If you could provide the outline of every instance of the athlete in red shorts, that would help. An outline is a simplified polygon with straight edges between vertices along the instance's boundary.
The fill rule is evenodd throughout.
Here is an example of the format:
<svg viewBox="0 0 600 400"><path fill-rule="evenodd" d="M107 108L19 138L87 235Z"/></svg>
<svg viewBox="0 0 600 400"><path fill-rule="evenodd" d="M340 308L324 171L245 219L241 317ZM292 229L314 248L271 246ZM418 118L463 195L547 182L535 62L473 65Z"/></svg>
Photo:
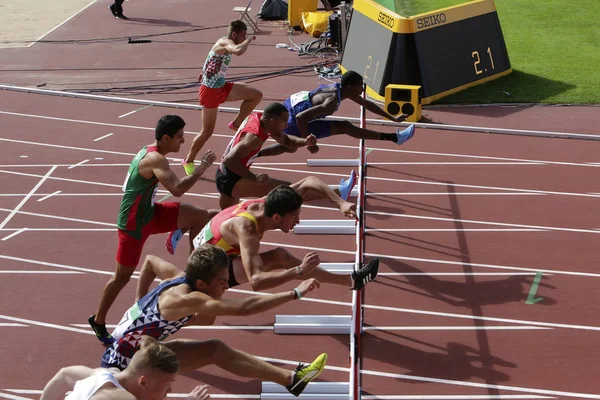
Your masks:
<svg viewBox="0 0 600 400"><path fill-rule="evenodd" d="M144 244L150 235L169 232L181 228L190 230L190 245L193 249L191 240L218 210L204 210L191 205L174 202L154 203L159 182L174 196L180 197L190 189L216 159L214 153L210 150L204 154L199 167L190 175L181 179L170 169L169 163L165 155L172 152L178 152L185 141L183 136L185 123L181 117L174 115L165 115L158 121L155 132L155 142L142 148L131 163L123 187L124 195L122 200L118 217L118 248L116 258L116 270L104 289L98 310L88 320L99 340L107 345L115 341L107 331L105 324L106 315L110 307L120 292L128 282L139 261Z"/></svg>
<svg viewBox="0 0 600 400"><path fill-rule="evenodd" d="M243 83L226 82L226 73L233 55L239 56L245 53L250 43L257 38L253 37L246 38L247 26L242 20L236 20L230 23L228 36L220 38L211 49L205 61L202 73L199 77L201 84L199 91L199 101L202 106L202 130L193 140L191 148L182 163L187 174L191 174L194 170L194 161L196 156L213 133L215 127L219 105L225 102L242 101L239 112L235 119L229 123L229 128L236 130L260 102L263 94L257 89Z"/></svg>

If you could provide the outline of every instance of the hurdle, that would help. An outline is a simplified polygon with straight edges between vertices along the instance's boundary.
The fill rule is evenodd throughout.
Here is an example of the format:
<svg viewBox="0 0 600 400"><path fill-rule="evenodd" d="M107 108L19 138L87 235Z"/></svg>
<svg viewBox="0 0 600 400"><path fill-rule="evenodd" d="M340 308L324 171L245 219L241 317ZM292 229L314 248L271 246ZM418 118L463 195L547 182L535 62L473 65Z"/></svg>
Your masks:
<svg viewBox="0 0 600 400"><path fill-rule="evenodd" d="M354 272L355 264L353 263L321 263L319 266L328 271L332 273L343 274L350 274L353 270Z"/></svg>
<svg viewBox="0 0 600 400"><path fill-rule="evenodd" d="M359 166L359 161L361 160L355 159L307 159L306 165L310 167L355 167Z"/></svg>
<svg viewBox="0 0 600 400"><path fill-rule="evenodd" d="M275 334L290 334L313 335L325 335L342 334L349 335L352 316L348 315L276 315L273 330Z"/></svg>
<svg viewBox="0 0 600 400"><path fill-rule="evenodd" d="M348 394L349 386L348 382L312 382L306 387L301 396L302 399L317 400L349 400ZM271 382L262 382L260 399L277 400L284 400L295 399L296 397L289 393L285 387Z"/></svg>
<svg viewBox="0 0 600 400"><path fill-rule="evenodd" d="M368 119L364 118L364 124L399 127L397 126L408 126L414 124L416 128L492 134L499 134L545 138L575 139L580 140L600 141L600 135L588 134L583 134L568 132L561 132L499 128L445 124L396 122L383 119ZM73 98L141 105L180 109L195 110L203 110L201 105L140 99L83 93L27 87L0 83L0 90ZM325 116L325 120L359 122L363 123L362 118L335 116ZM238 113L240 108L230 107L219 107L217 111L227 113ZM255 110L255 112L263 112L263 110Z"/></svg>
<svg viewBox="0 0 600 400"><path fill-rule="evenodd" d="M293 227L293 232L297 234L355 234L356 228L356 221L348 219L343 220L301 220L300 223Z"/></svg>

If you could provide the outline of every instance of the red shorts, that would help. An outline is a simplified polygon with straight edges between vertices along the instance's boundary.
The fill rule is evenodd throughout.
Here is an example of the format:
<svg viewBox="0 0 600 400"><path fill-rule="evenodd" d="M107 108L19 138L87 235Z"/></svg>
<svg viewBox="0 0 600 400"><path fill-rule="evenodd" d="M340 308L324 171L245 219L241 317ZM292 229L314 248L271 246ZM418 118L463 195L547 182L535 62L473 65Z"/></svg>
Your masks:
<svg viewBox="0 0 600 400"><path fill-rule="evenodd" d="M155 215L147 224L142 227L141 238L137 239L133 237L126 231L118 229L118 246L116 260L119 264L127 267L136 268L140 258L144 244L150 235L169 232L177 229L177 225L180 203L176 202L164 202L162 203L155 203Z"/></svg>
<svg viewBox="0 0 600 400"><path fill-rule="evenodd" d="M210 88L204 85L201 85L199 91L199 103L207 108L218 108L219 105L225 102L227 98L233 87L234 83L232 82L226 82L225 85L219 88Z"/></svg>

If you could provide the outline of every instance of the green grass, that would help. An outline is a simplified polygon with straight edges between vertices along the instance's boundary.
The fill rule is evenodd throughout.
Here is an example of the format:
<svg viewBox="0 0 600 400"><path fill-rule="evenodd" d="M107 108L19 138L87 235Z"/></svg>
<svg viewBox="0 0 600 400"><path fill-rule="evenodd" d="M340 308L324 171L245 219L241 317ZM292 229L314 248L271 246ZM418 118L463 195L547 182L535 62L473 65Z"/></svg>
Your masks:
<svg viewBox="0 0 600 400"><path fill-rule="evenodd" d="M537 103L566 104L577 103L600 104L600 0L579 0L568 2L561 0L495 0L497 10L513 70L512 74L441 99L435 103ZM459 0L395 0L397 12L405 17L463 3Z"/></svg>

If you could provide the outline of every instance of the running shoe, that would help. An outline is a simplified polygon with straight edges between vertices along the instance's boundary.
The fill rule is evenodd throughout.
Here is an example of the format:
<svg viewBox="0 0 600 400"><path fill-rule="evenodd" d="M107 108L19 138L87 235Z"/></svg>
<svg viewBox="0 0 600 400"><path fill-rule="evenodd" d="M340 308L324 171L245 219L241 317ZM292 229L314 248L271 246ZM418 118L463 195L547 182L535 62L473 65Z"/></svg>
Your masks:
<svg viewBox="0 0 600 400"><path fill-rule="evenodd" d="M397 141L396 143L400 145L404 143L410 139L414 136L415 129L414 125L410 125L410 126L402 130L399 128L397 128L396 133L397 137Z"/></svg>
<svg viewBox="0 0 600 400"><path fill-rule="evenodd" d="M99 324L95 322L95 315L91 315L88 319L88 323L92 328L97 337L102 343L106 345L110 345L116 341L108 332L105 324Z"/></svg>
<svg viewBox="0 0 600 400"><path fill-rule="evenodd" d="M185 163L185 159L184 161L183 159L181 163L187 175L191 175L194 171L195 170L195 166L193 162L189 163Z"/></svg>
<svg viewBox="0 0 600 400"><path fill-rule="evenodd" d="M228 125L229 129L234 130L232 131L237 131L238 129L239 128L234 125L234 121L231 121Z"/></svg>
<svg viewBox="0 0 600 400"><path fill-rule="evenodd" d="M316 358L311 364L306 366L301 363L294 371L293 381L291 385L285 387L287 390L295 396L299 396L310 382L319 376L323 370L327 361L328 356L327 353L323 353Z"/></svg>
<svg viewBox="0 0 600 400"><path fill-rule="evenodd" d="M376 275L377 276L380 258L373 258L367 265L352 273L352 279L354 283L352 290L359 290L363 288L367 283L375 279Z"/></svg>
<svg viewBox="0 0 600 400"><path fill-rule="evenodd" d="M165 243L166 248L169 254L174 255L176 247L178 243L181 239L183 237L184 233L181 229L176 229L178 230L172 231L170 232Z"/></svg>
<svg viewBox="0 0 600 400"><path fill-rule="evenodd" d="M340 197L345 201L347 201L350 195L352 190L356 183L356 172L352 169L350 176L346 181L342 179L338 187L338 188L340 192Z"/></svg>

